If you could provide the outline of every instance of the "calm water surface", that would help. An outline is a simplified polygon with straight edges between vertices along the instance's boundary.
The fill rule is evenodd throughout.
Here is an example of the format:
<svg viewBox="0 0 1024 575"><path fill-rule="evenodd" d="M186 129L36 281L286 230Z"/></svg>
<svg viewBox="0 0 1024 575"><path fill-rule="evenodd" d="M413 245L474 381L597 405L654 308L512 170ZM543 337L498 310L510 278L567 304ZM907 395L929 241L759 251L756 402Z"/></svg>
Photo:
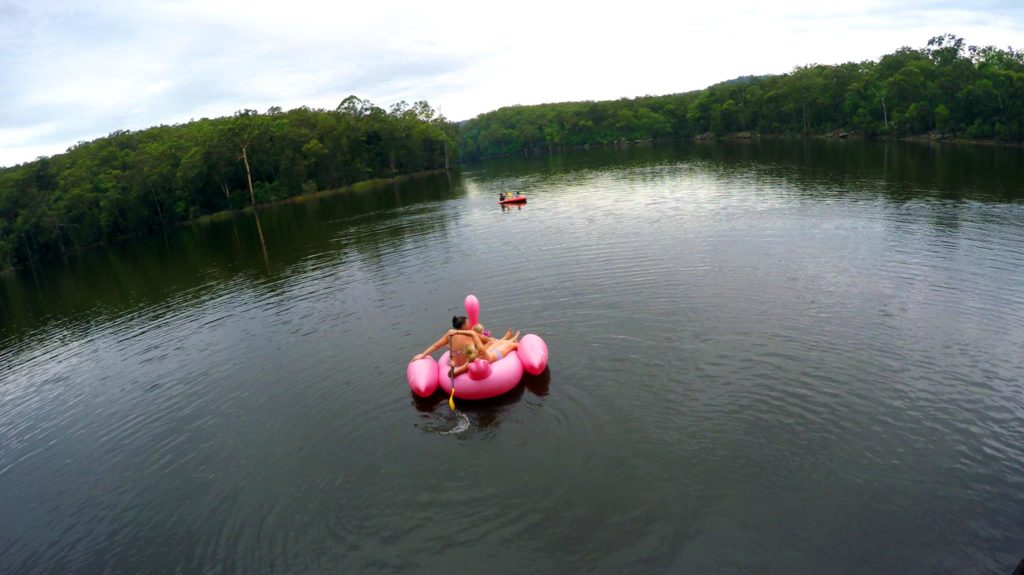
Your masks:
<svg viewBox="0 0 1024 575"><path fill-rule="evenodd" d="M423 573L496 571L534 573L1009 573L1024 554L1024 166L1020 150L820 142L809 144L722 144L573 153L555 158L500 161L371 192L346 193L233 216L92 252L0 279L0 573ZM480 297L482 319L494 332L510 326L545 337L551 352L550 370L496 402L459 404L470 428L448 434L460 422L441 398L415 402L404 381L405 361L439 336L467 293ZM530 204L503 212L495 203L499 192L525 192Z"/></svg>

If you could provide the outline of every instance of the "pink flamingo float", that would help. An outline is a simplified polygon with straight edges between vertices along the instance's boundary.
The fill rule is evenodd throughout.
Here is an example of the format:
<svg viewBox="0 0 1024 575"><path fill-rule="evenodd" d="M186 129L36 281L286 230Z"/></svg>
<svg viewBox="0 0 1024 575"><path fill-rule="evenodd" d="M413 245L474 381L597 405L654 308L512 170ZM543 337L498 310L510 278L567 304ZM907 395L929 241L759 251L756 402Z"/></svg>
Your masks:
<svg viewBox="0 0 1024 575"><path fill-rule="evenodd" d="M548 350L545 342L538 335L528 334L522 337L517 348L498 361L491 363L480 357L470 364L467 372L455 377L455 397L460 399L475 400L499 396L515 388L522 378L524 372L537 376L546 369L548 361ZM449 349L437 360L430 356L410 362L407 368L407 380L412 392L421 397L429 397L440 387L446 395L451 393L452 383L448 368ZM471 294L465 298L464 304L470 326L477 324L479 317L479 300Z"/></svg>

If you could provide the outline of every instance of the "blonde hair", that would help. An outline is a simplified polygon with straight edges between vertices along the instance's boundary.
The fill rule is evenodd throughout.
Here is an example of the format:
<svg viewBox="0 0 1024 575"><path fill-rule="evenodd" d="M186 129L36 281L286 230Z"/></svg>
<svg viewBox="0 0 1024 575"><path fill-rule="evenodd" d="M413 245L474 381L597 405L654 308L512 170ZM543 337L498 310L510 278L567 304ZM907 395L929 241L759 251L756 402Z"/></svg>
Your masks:
<svg viewBox="0 0 1024 575"><path fill-rule="evenodd" d="M473 362L478 356L478 352L474 344L468 344L465 348L465 354L467 362Z"/></svg>
<svg viewBox="0 0 1024 575"><path fill-rule="evenodd" d="M478 323L472 327L472 330L478 333L479 334L483 334L484 330L484 326L482 324Z"/></svg>

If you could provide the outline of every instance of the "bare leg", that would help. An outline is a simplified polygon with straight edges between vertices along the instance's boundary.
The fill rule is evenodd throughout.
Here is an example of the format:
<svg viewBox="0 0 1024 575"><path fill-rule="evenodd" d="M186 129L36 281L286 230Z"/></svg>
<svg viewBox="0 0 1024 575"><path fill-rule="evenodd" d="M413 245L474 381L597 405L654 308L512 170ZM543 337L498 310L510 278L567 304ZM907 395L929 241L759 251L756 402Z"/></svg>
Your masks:
<svg viewBox="0 0 1024 575"><path fill-rule="evenodd" d="M481 334L481 339L484 343L485 349L493 348L499 341L504 340L510 340L513 334L511 328L500 338L482 336Z"/></svg>
<svg viewBox="0 0 1024 575"><path fill-rule="evenodd" d="M501 339L493 339L485 345L485 350L493 352L499 346L510 341L517 341L519 336L519 332L515 332L514 336L510 328Z"/></svg>
<svg viewBox="0 0 1024 575"><path fill-rule="evenodd" d="M503 358L507 356L509 352L518 348L518 342L515 342L503 340L497 340L497 345L491 348L485 349L481 357L492 363L499 360L499 353L501 358Z"/></svg>

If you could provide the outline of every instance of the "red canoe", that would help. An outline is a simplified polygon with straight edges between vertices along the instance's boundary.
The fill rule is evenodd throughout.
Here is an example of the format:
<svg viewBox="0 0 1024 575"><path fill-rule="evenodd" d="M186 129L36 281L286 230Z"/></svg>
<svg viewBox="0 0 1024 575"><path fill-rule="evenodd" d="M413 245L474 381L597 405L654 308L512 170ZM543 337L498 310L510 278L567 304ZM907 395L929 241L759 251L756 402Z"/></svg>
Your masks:
<svg viewBox="0 0 1024 575"><path fill-rule="evenodd" d="M506 198L505 200L499 200L498 204L509 204L526 203L527 199L523 194L518 196Z"/></svg>

